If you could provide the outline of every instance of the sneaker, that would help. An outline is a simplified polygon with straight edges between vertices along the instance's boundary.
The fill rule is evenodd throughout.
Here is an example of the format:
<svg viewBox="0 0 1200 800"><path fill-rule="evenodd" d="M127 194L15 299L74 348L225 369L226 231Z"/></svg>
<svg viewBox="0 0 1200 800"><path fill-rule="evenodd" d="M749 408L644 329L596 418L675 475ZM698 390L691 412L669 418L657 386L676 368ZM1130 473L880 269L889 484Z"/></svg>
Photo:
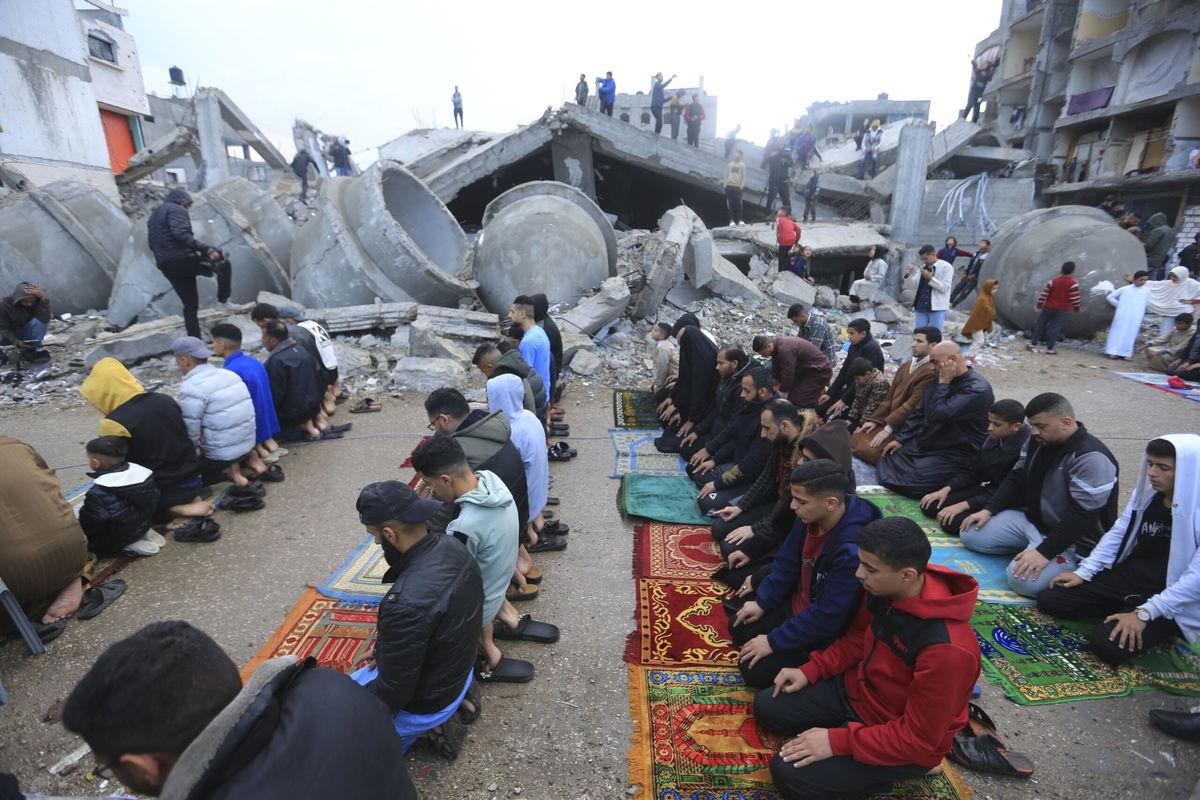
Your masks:
<svg viewBox="0 0 1200 800"><path fill-rule="evenodd" d="M126 546L123 550L124 554L135 556L152 556L160 553L160 546L146 538L142 538Z"/></svg>
<svg viewBox="0 0 1200 800"><path fill-rule="evenodd" d="M160 547L165 546L168 541L164 536L153 530L149 530L142 539L147 540Z"/></svg>
<svg viewBox="0 0 1200 800"><path fill-rule="evenodd" d="M214 308L223 311L230 311L237 310L239 307L227 300L225 301L219 301L215 303Z"/></svg>
<svg viewBox="0 0 1200 800"><path fill-rule="evenodd" d="M747 224L744 220L743 221L739 221L738 224L740 226L746 226Z"/></svg>

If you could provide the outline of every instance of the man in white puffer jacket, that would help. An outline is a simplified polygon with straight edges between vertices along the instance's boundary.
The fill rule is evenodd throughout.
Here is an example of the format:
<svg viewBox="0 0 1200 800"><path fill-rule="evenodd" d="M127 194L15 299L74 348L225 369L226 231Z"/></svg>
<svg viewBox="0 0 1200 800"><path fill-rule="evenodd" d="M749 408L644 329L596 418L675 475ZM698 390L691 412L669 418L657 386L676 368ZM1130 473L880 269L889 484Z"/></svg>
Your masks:
<svg viewBox="0 0 1200 800"><path fill-rule="evenodd" d="M180 389L179 401L189 435L201 455L201 472L203 484L208 485L227 479L242 487L249 482L241 473L240 465L244 460L255 473L266 469L255 452L255 415L253 403L246 385L237 374L208 364L207 360L214 353L197 337L181 337L172 344L177 365L184 376Z"/></svg>

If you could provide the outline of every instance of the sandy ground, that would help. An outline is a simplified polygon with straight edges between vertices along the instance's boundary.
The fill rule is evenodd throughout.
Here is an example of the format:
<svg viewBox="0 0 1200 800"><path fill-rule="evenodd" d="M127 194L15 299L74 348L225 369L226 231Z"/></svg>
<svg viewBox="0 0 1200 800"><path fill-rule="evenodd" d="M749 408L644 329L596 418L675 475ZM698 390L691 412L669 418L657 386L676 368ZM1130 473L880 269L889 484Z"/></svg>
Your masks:
<svg viewBox="0 0 1200 800"><path fill-rule="evenodd" d="M77 747L79 740L41 718L53 702L62 699L106 645L155 620L183 618L210 632L239 663L245 663L273 632L305 587L323 582L364 537L353 510L358 490L370 481L412 474L397 467L426 429L419 395L386 400L383 413L352 416L356 428L346 440L300 447L282 461L288 481L270 487L265 511L241 516L220 513L225 536L211 545L170 544L159 556L132 565L120 575L130 583L126 595L98 619L72 623L45 655L31 658L17 642L0 647L0 672L11 701L0 713L0 771L16 772L26 790L53 794L108 794L120 788L88 778L90 757L67 777L51 777L46 768ZM563 628L557 645L511 644L507 651L536 663L537 677L530 685L486 687L484 716L472 728L464 754L453 764L419 753L409 759L421 795L463 798L619 798L629 791L626 757L632 732L622 651L635 603L630 571L630 525L616 511L611 447L606 434L611 422L610 390L595 380L570 392L566 404L579 458L550 466L561 518L572 526L568 550L536 557L547 575L539 598L522 609ZM979 799L1189 797L1200 774L1200 747L1171 739L1148 726L1145 712L1156 707L1183 709L1198 702L1150 691L1116 699L1026 708L1012 704L985 680L982 701L1012 748L1030 753L1039 768L1030 782L963 773ZM999 396L1027 400L1040 391L1060 390L1075 403L1080 418L1111 447L1121 463L1123 499L1131 488L1145 439L1162 432L1200 430L1200 405L1108 375L1109 361L1083 352L1063 350L1060 356L1028 356L1017 368L984 370ZM32 443L59 472L64 488L84 482L82 444L94 435L98 415L91 410L42 408L0 414L0 432Z"/></svg>

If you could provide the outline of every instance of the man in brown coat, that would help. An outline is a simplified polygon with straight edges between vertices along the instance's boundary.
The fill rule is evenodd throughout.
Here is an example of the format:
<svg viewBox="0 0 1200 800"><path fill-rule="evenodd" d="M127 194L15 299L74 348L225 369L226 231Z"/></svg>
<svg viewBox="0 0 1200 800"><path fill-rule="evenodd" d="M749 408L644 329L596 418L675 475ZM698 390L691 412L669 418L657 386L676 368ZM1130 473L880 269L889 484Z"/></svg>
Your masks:
<svg viewBox="0 0 1200 800"><path fill-rule="evenodd" d="M895 375L886 398L855 432L851 440L852 451L854 456L873 465L878 463L885 445L892 440L895 431L900 429L913 409L919 404L927 388L936 377L936 369L929 360L929 353L933 346L941 341L942 335L937 328L931 326L918 328L914 331L911 344L912 358L900 366Z"/></svg>
<svg viewBox="0 0 1200 800"><path fill-rule="evenodd" d="M808 340L792 336L755 336L752 342L752 349L762 357L771 359L772 371L779 390L791 403L800 408L812 408L816 406L822 393L829 383L832 376L832 366L828 358Z"/></svg>

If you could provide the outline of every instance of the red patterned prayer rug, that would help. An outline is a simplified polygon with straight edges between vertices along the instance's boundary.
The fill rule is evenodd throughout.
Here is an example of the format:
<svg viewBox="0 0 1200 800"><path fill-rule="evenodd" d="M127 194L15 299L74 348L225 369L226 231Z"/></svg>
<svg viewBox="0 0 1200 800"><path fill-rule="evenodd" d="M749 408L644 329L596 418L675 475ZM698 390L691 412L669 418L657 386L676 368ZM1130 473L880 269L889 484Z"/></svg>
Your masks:
<svg viewBox="0 0 1200 800"><path fill-rule="evenodd" d="M638 624L627 642L625 658L629 663L647 666L736 666L736 652L729 637L727 616L721 603L728 594L728 588L713 581L675 581L652 578L639 578L638 583Z"/></svg>
<svg viewBox="0 0 1200 800"><path fill-rule="evenodd" d="M346 602L322 596L312 589L307 589L275 633L243 669L241 673L244 681L264 660L292 654L299 659L315 657L320 665L348 673L360 666L363 659L373 651L376 635L377 612L375 605Z"/></svg>
<svg viewBox="0 0 1200 800"><path fill-rule="evenodd" d="M709 527L686 526L654 522L634 526L633 564L634 577L648 577L670 579L707 579L720 567L722 562L717 544L712 537Z"/></svg>

